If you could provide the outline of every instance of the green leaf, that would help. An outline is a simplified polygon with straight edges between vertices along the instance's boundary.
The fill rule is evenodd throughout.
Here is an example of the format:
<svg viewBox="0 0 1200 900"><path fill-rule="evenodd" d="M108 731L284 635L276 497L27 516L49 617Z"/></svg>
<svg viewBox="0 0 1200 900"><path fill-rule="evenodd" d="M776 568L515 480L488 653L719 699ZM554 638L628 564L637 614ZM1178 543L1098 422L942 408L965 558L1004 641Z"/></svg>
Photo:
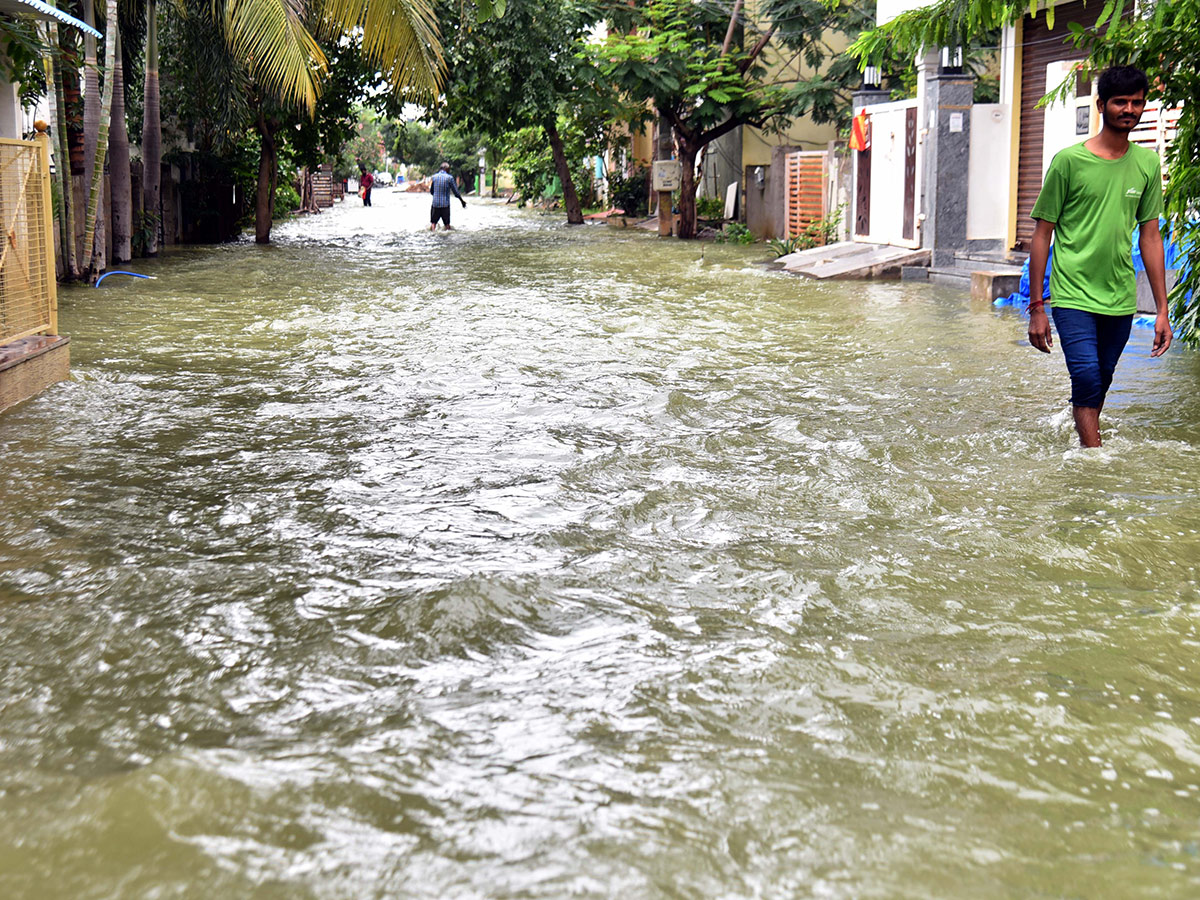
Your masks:
<svg viewBox="0 0 1200 900"><path fill-rule="evenodd" d="M495 13L495 9L492 0L477 0L477 18L480 23L485 22L492 18Z"/></svg>

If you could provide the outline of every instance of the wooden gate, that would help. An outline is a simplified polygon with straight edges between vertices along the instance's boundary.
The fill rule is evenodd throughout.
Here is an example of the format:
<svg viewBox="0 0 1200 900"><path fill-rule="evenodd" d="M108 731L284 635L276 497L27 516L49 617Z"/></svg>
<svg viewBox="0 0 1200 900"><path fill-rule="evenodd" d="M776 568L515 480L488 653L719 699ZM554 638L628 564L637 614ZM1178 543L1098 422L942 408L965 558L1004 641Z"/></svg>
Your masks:
<svg viewBox="0 0 1200 900"><path fill-rule="evenodd" d="M0 251L0 345L33 335L57 332L57 315L51 191L47 139L34 142L0 139L0 220L3 226L3 245Z"/></svg>
<svg viewBox="0 0 1200 900"><path fill-rule="evenodd" d="M807 226L824 218L828 211L828 156L826 151L802 151L786 154L787 187L785 197L785 237L793 237L803 233Z"/></svg>
<svg viewBox="0 0 1200 900"><path fill-rule="evenodd" d="M327 208L333 206L332 167L322 163L312 175L313 197L315 205L320 208Z"/></svg>

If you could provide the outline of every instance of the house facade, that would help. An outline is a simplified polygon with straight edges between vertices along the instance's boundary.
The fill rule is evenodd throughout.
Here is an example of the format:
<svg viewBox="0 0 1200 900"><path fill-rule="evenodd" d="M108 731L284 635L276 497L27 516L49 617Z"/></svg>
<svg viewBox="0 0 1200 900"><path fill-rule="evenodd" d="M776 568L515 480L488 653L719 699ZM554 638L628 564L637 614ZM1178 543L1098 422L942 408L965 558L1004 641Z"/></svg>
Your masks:
<svg viewBox="0 0 1200 900"><path fill-rule="evenodd" d="M837 126L831 123L817 124L809 115L795 119L788 128L778 133L743 125L706 147L701 165L700 195L724 200L729 197L730 187L736 185L736 215L760 238L784 237L788 229L788 158L790 154L809 154L806 172L813 156L831 154L831 145L837 141ZM772 40L763 50L761 60L768 70L767 81L787 83L812 74L799 55ZM748 0L744 7L747 18L761 23L765 22L761 0ZM838 205L832 192L822 185L819 217ZM845 36L830 33L827 37L832 50L839 53L846 45ZM822 172L829 174L828 160L821 163ZM770 26L764 23L757 32L766 32ZM797 166L793 160L793 183Z"/></svg>
<svg viewBox="0 0 1200 900"><path fill-rule="evenodd" d="M946 49L931 51L918 58L918 96L909 100L893 101L881 92L868 89L856 94L855 113L864 113L869 124L870 147L853 153L854 208L852 234L853 240L929 249L934 267L950 264L956 256L987 252L1016 263L1028 254L1034 226L1030 214L1054 154L1097 133L1100 127L1093 80L1082 73L1079 64L1087 55L1073 44L1071 24L1093 29L1104 4L1071 0L1057 3L1052 27L1042 7L1003 29L999 48L1000 92L998 104L975 104L972 99L973 78ZM1173 134L1173 114L1151 103L1142 126L1131 138L1161 152ZM901 12L924 5L922 0L879 0L878 21L882 25ZM1039 106L1045 95L1066 83L1065 99Z"/></svg>

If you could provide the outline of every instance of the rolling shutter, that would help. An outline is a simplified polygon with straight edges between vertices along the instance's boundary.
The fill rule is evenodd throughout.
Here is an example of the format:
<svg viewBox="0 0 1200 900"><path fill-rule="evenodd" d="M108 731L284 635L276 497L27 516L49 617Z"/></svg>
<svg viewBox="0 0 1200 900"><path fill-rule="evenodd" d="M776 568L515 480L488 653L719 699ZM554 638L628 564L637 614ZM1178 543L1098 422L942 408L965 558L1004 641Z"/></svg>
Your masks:
<svg viewBox="0 0 1200 900"><path fill-rule="evenodd" d="M1047 91L1046 74L1047 65L1055 61L1083 59L1087 54L1071 45L1068 22L1077 22L1089 29L1093 27L1103 7L1102 3L1069 2L1056 5L1054 30L1047 29L1044 12L1036 18L1025 17L1023 21L1021 74L1020 125L1017 183L1017 216L1015 249L1028 253L1035 223L1029 216L1042 185L1044 114L1036 105ZM1080 84L1079 91L1090 92L1090 84Z"/></svg>

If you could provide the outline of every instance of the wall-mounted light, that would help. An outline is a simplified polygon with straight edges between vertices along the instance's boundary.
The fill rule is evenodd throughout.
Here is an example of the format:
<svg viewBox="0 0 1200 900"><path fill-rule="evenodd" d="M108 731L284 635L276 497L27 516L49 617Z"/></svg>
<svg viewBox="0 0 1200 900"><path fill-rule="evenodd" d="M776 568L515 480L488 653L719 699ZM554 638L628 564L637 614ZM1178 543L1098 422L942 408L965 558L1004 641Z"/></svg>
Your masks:
<svg viewBox="0 0 1200 900"><path fill-rule="evenodd" d="M958 47L952 48L946 47L942 49L942 71L955 74L963 72L963 52L962 47Z"/></svg>

